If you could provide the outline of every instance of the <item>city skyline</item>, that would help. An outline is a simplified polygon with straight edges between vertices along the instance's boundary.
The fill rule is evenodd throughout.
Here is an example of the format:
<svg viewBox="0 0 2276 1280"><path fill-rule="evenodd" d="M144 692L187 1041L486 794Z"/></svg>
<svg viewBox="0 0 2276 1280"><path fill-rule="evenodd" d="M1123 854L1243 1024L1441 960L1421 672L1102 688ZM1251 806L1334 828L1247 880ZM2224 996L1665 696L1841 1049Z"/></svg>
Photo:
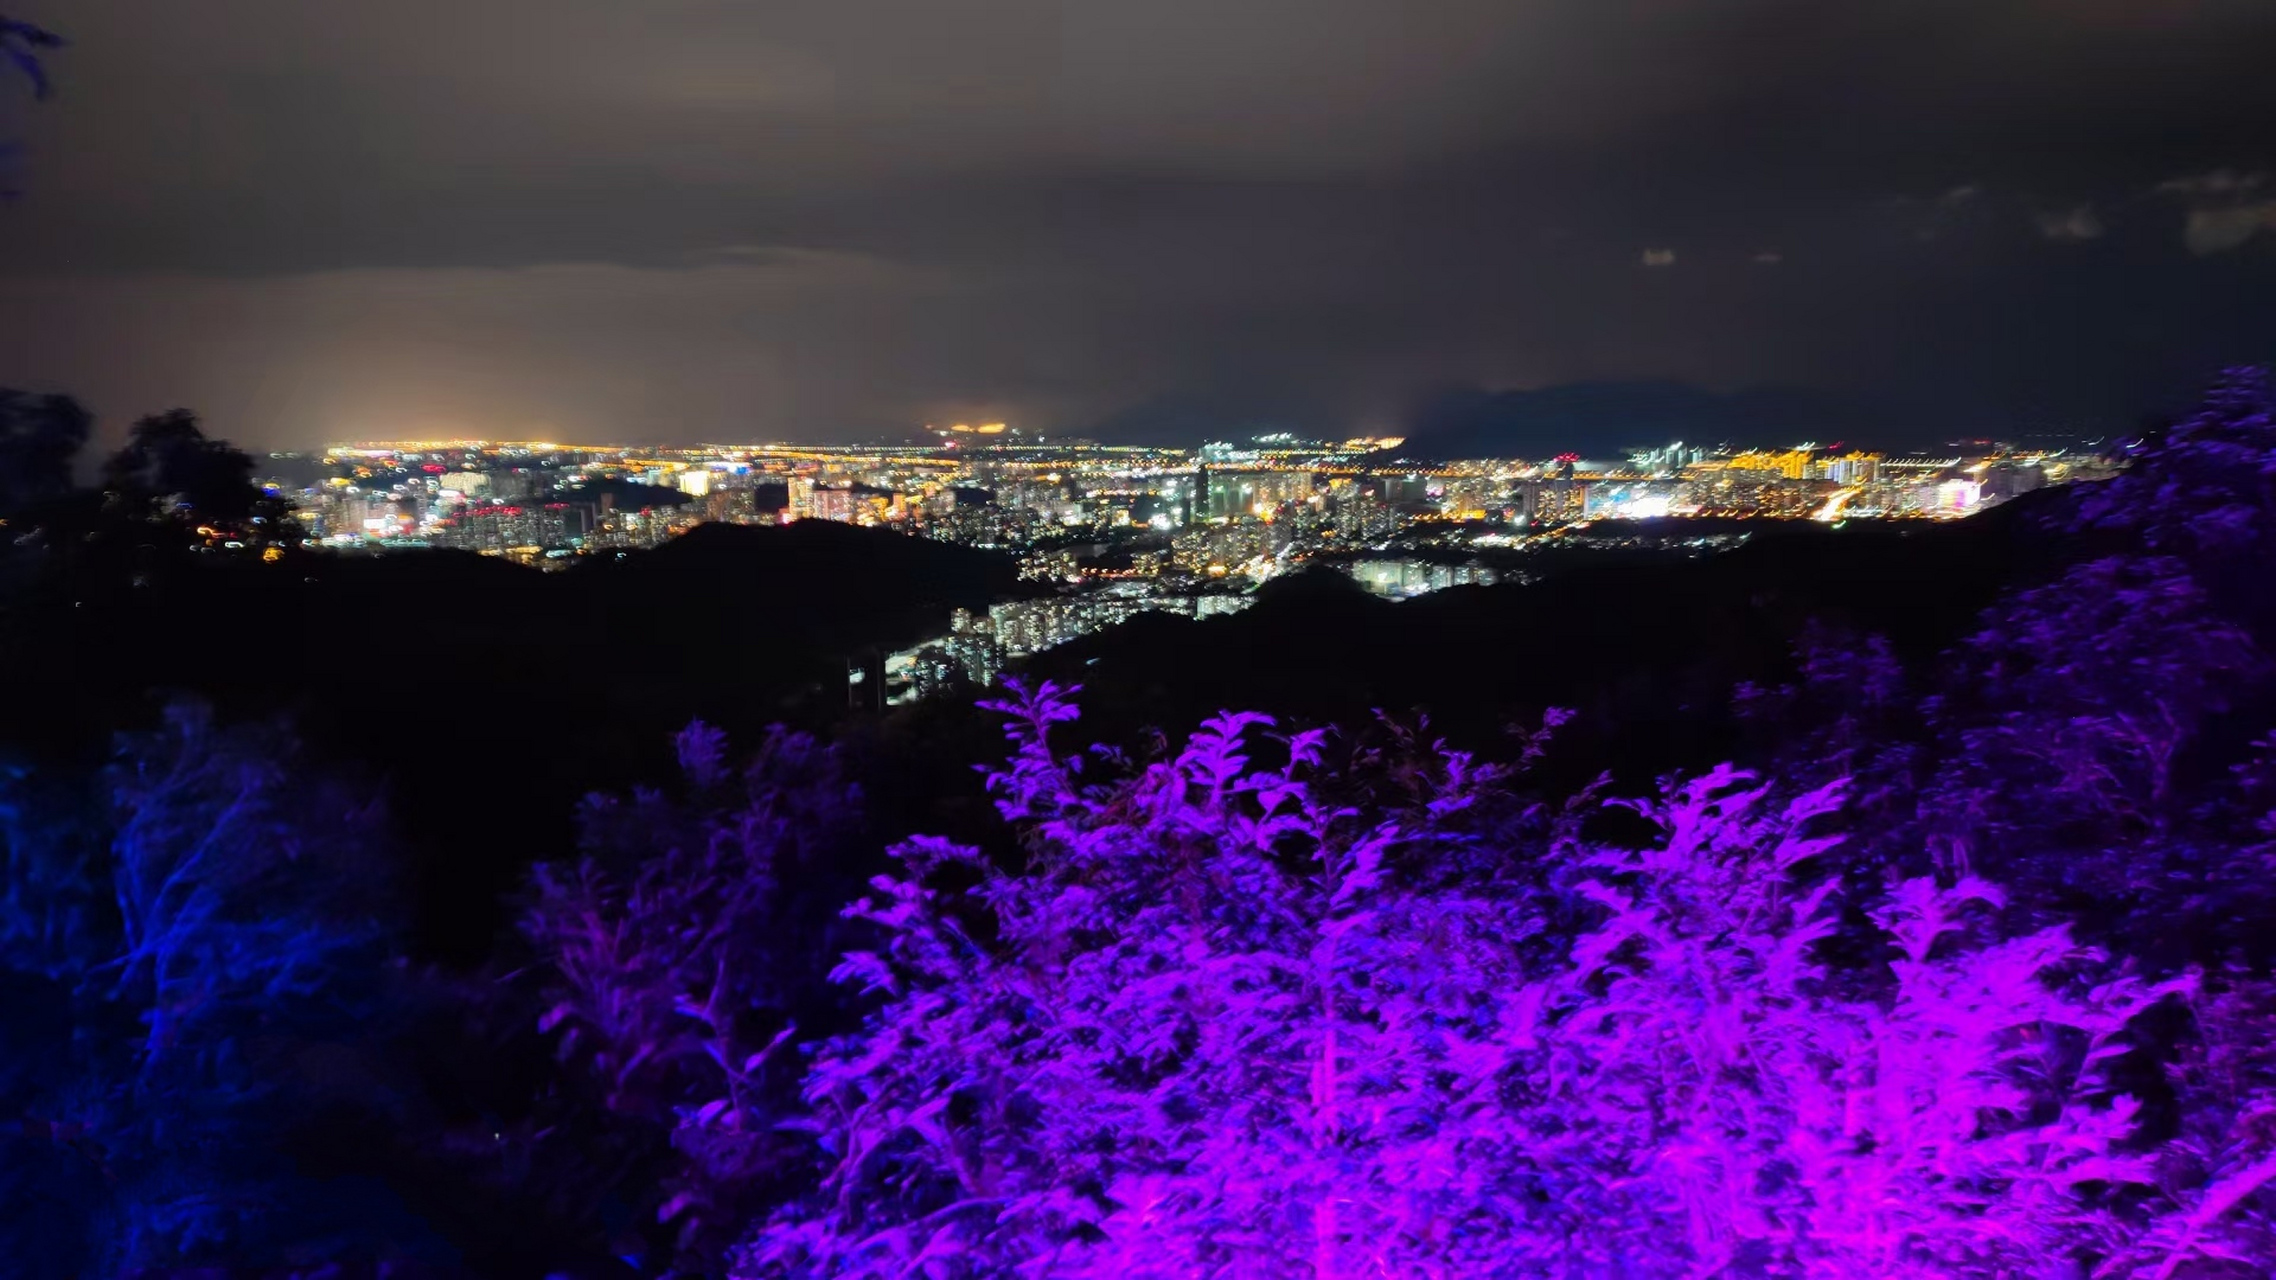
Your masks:
<svg viewBox="0 0 2276 1280"><path fill-rule="evenodd" d="M1698 558L1743 546L1761 522L1961 519L2037 489L2109 476L2109 458L1992 444L1949 456L1908 456L1813 445L1764 452L1674 443L1616 459L1483 459L1427 465L1390 458L1381 441L1305 442L1286 436L1186 449L1020 441L1000 424L951 426L928 446L749 445L666 449L528 442L422 441L335 446L320 454L271 454L267 493L296 509L286 538L345 554L443 548L558 571L696 540L715 550L758 545L718 526L860 525L1007 556L1019 582L981 609L960 608L910 644L848 660L848 698L876 710L994 683L1018 662L1155 613L1202 620L1245 610L1269 581L1309 571L1339 572L1368 594L1397 601L1454 587L1539 582L1553 559L1613 551L1653 558ZM250 552L280 530L200 526L208 549Z"/></svg>

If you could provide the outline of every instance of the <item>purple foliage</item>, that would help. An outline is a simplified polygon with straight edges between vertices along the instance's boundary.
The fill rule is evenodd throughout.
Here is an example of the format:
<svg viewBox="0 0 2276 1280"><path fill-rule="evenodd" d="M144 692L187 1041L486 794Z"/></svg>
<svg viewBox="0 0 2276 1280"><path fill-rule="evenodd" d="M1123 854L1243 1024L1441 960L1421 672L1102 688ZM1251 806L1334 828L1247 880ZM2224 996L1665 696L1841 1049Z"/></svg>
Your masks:
<svg viewBox="0 0 2276 1280"><path fill-rule="evenodd" d="M1804 832L1839 805L1837 785L1773 807L1766 787L1723 769L1645 807L1665 837L1643 847L1592 850L1579 889L1604 905L1604 921L1575 940L1569 970L1543 987L1524 1062L1532 1104L1512 1119L1528 1132L1517 1149L1587 1197L1585 1218L1532 1264L1543 1275L1782 1275L1864 1277L2048 1274L2120 1229L2084 1190L2144 1176L2124 1151L2136 1105L2110 1093L2095 1064L2125 1048L2129 1021L2166 992L2121 978L2082 982L2096 959L2057 929L2005 940L1978 939L1971 906L1999 900L1981 881L1905 880L1877 898L1870 919L1882 948L1880 994L1852 998L1817 946L1835 933L1841 884L1819 865L1841 840Z"/></svg>
<svg viewBox="0 0 2276 1280"><path fill-rule="evenodd" d="M585 858L570 867L540 867L523 929L551 970L541 1029L558 1034L559 1054L589 1074L603 1112L668 1138L676 1156L659 1187L645 1190L685 1251L716 1254L750 1210L748 1204L802 1154L778 1123L795 1098L794 1011L805 987L818 986L831 906L807 896L831 883L821 861L859 816L859 795L841 778L834 754L807 736L775 729L740 776L730 766L724 734L697 722L677 738L685 799L643 789L628 800L594 795L583 811Z"/></svg>
<svg viewBox="0 0 2276 1280"><path fill-rule="evenodd" d="M1370 813L1318 801L1319 734L1274 738L1264 716L1223 715L1132 781L1087 785L1047 739L1075 710L1047 684L1009 701L1013 763L993 778L1001 809L1030 833L1029 863L1016 873L942 840L916 839L852 912L880 927L884 946L848 954L838 976L884 998L868 1026L823 1048L805 1086L827 1171L819 1194L765 1221L738 1254L738 1276L1734 1276L1912 1277L2166 1274L2236 1237L2254 1165L2186 1190L2168 1179L2107 1067L2133 1050L2136 1019L2191 984L2140 982L2054 928L2001 937L1991 922L1999 891L1975 879L1847 889L1827 866L1842 840L1819 830L1841 805L1838 782L1782 804L1745 775L1722 769L1635 807L1660 836L1630 845L1583 840L1569 823L1549 848L1451 851L1453 819L1506 781L1456 752L1436 752L1433 791L1409 810ZM1544 857L1586 920L1535 963L1546 924L1527 867ZM1844 904L1864 911L1879 947L1865 975L1837 973L1825 953ZM2237 1106L2268 1107L2266 1082L2249 1081Z"/></svg>
<svg viewBox="0 0 2276 1280"><path fill-rule="evenodd" d="M1518 877L1450 882L1437 872L1429 818L1462 809L1492 776L1458 753L1438 756L1431 795L1415 816L1377 820L1318 802L1305 779L1322 752L1317 732L1281 740L1277 768L1251 758L1267 718L1228 714L1203 727L1177 756L1124 785L1085 789L1045 736L1075 711L1049 684L1012 703L1014 762L992 780L1004 814L1032 824L1031 866L1014 876L937 839L904 845L905 877L881 877L855 912L886 931L884 949L848 955L840 975L891 995L871 1030L828 1047L807 1084L825 1149L835 1160L817 1215L778 1218L753 1240L742 1265L753 1274L1281 1274L1304 1268L1348 1271L1369 1256L1490 1260L1503 1205L1527 1192L1492 1175L1489 1048L1519 974L1513 942L1528 929ZM949 867L978 882L960 891L929 887Z"/></svg>
<svg viewBox="0 0 2276 1280"><path fill-rule="evenodd" d="M2056 583L2022 593L1988 617L1986 627L1967 643L1981 700L1990 714L1963 730L1938 802L1953 810L1943 832L1948 853L1958 867L1970 866L1969 841L2001 839L2017 822L2088 821L2137 832L2155 827L2169 806L2177 764L2209 717L2227 709L2267 668L2248 634L2214 614L2183 562L2169 558L2110 557L2073 567Z"/></svg>
<svg viewBox="0 0 2276 1280"><path fill-rule="evenodd" d="M2122 530L2138 537L2145 547L2160 554L2219 556L2263 551L2276 528L2276 431L2268 369L2248 366L2226 370L2196 414L2132 449L2130 470L2083 493L2070 522L2075 530Z"/></svg>
<svg viewBox="0 0 2276 1280"><path fill-rule="evenodd" d="M2211 980L2192 998L2196 1034L2170 1069L2183 1118L2179 1134L2157 1153L2157 1179L2169 1210L2133 1248L2134 1276L2199 1280L2236 1280L2266 1276L2276 1253L2276 1049L2267 1032L2276 1022L2276 984L2247 973L2229 972Z"/></svg>

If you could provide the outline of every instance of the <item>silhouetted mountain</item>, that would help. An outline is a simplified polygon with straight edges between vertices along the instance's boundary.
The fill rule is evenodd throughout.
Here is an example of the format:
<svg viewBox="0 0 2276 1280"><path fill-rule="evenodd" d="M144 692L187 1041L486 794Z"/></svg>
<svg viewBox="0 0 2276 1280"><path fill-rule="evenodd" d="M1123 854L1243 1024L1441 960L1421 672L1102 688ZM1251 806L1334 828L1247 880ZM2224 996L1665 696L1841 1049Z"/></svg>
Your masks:
<svg viewBox="0 0 2276 1280"><path fill-rule="evenodd" d="M1139 743L1156 727L1175 738L1218 709L1254 709L1311 723L1364 724L1373 712L1423 713L1456 744L1490 753L1507 746L1506 727L1554 705L1579 710L1558 767L1585 777L1611 767L1632 782L1730 756L1737 743L1728 704L1734 684L1790 679L1795 641L1811 620L1887 636L1901 655L1925 661L1968 631L1980 609L2037 562L2029 512L2044 502L2021 501L1950 525L1767 525L1744 547L1705 559L1592 551L1571 551L1538 584L1455 588L1396 603L1373 597L1339 574L1321 568L1266 586L1246 612L1200 621L1146 614L1120 629L1040 655L1029 664L1036 674L1080 684L1086 734Z"/></svg>
<svg viewBox="0 0 2276 1280"><path fill-rule="evenodd" d="M1293 616L1315 611L1330 614L1357 609L1390 608L1392 603L1371 594L1347 573L1322 565L1314 565L1292 574L1270 580L1254 591L1252 608L1262 608Z"/></svg>
<svg viewBox="0 0 2276 1280"><path fill-rule="evenodd" d="M810 520L786 527L703 526L661 548L548 574L465 552L429 551L370 556L295 555L280 563L172 552L113 539L69 544L15 590L0 623L0 651L17 689L0 707L0 751L94 760L119 729L151 724L166 694L186 691L214 701L226 720L284 712L296 718L310 751L367 765L392 782L394 818L419 856L429 944L448 954L478 954L502 916L499 896L531 860L567 852L575 801L588 791L669 771L669 735L697 716L751 738L775 721L826 729L848 713L847 662L943 630L953 607L980 607L1018 588L1010 558L890 532Z"/></svg>
<svg viewBox="0 0 2276 1280"><path fill-rule="evenodd" d="M1193 448L1211 441L1243 442L1262 434L1288 432L1303 436L1337 433L1338 429L1324 426L1325 415L1293 407L1272 398L1237 394L1182 394L1161 396L1123 408L1082 430L1082 435L1110 444Z"/></svg>
<svg viewBox="0 0 2276 1280"><path fill-rule="evenodd" d="M579 566L570 576L576 589L593 592L604 607L630 614L643 613L645 604L665 602L686 630L773 641L786 637L833 654L867 646L909 644L938 629L956 606L980 609L1019 588L1016 569L1009 558L960 546L819 519L782 526L702 525L652 551L618 560L598 559Z"/></svg>
<svg viewBox="0 0 2276 1280"><path fill-rule="evenodd" d="M660 507L677 507L693 501L693 497L679 490L634 481L610 478L597 478L564 490L561 495L565 500L598 502L604 497L610 499L614 508L622 510L637 510Z"/></svg>
<svg viewBox="0 0 2276 1280"><path fill-rule="evenodd" d="M1412 415L1401 452L1410 457L1445 459L1490 457L1545 458L1571 452L1595 459L1674 441L1769 446L1875 438L1890 431L1891 423L1871 409L1825 393L1793 387L1758 387L1722 395L1679 381L1573 383L1534 390L1489 391L1475 387L1444 390L1425 401Z"/></svg>

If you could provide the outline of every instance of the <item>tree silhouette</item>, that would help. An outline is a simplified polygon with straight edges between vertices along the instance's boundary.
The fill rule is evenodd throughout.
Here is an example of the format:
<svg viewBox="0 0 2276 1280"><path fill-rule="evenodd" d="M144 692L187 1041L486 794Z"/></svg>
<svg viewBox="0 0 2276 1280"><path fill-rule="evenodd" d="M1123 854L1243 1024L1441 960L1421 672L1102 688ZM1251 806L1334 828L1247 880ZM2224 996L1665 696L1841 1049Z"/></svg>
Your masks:
<svg viewBox="0 0 2276 1280"><path fill-rule="evenodd" d="M92 420L87 411L71 398L58 395L40 395L0 388L0 514L15 512L29 506L61 497L72 490L71 462L87 441Z"/></svg>
<svg viewBox="0 0 2276 1280"><path fill-rule="evenodd" d="M206 437L194 412L178 409L140 419L132 428L126 445L104 464L104 485L137 515L191 514L202 520L235 524L251 519L263 495L251 481L253 458L225 441Z"/></svg>

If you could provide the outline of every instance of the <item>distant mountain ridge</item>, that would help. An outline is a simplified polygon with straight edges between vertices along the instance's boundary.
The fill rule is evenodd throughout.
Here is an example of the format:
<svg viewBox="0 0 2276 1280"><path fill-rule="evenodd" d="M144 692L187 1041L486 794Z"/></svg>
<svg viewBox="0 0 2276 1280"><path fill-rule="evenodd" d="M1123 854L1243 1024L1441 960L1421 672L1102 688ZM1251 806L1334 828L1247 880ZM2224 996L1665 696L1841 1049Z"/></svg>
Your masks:
<svg viewBox="0 0 2276 1280"><path fill-rule="evenodd" d="M1577 382L1531 390L1451 389L1431 397L1413 415L1403 452L1422 458L1513 457L1537 458L1569 453L1601 458L1674 441L1775 448L1808 440L1822 443L1886 433L1890 424L1884 416L1845 398L1805 388L1766 386L1721 393L1676 381Z"/></svg>
<svg viewBox="0 0 2276 1280"><path fill-rule="evenodd" d="M1454 385L1426 394L1405 414L1398 430L1407 440L1401 452L1416 458L1549 457L1568 452L1599 458L1677 440L1768 447L1811 441L1857 440L1885 444L1897 425L1890 414L1849 397L1804 387L1768 385L1721 393L1677 380L1601 380L1516 390ZM1124 408L1082 429L1078 434L1112 444L1194 447L1213 440L1240 442L1272 431L1335 440L1363 433L1318 407L1277 406L1261 399L1191 395L1161 397Z"/></svg>
<svg viewBox="0 0 2276 1280"><path fill-rule="evenodd" d="M1412 417L1402 452L1411 456L1444 459L1497 457L1542 458L1570 452L1596 458L1677 441L1768 447L1886 437L1893 425L1885 415L1863 404L1831 393L1801 387L1760 386L1722 394L1680 381L1586 381L1528 390L1449 389L1427 399Z"/></svg>

